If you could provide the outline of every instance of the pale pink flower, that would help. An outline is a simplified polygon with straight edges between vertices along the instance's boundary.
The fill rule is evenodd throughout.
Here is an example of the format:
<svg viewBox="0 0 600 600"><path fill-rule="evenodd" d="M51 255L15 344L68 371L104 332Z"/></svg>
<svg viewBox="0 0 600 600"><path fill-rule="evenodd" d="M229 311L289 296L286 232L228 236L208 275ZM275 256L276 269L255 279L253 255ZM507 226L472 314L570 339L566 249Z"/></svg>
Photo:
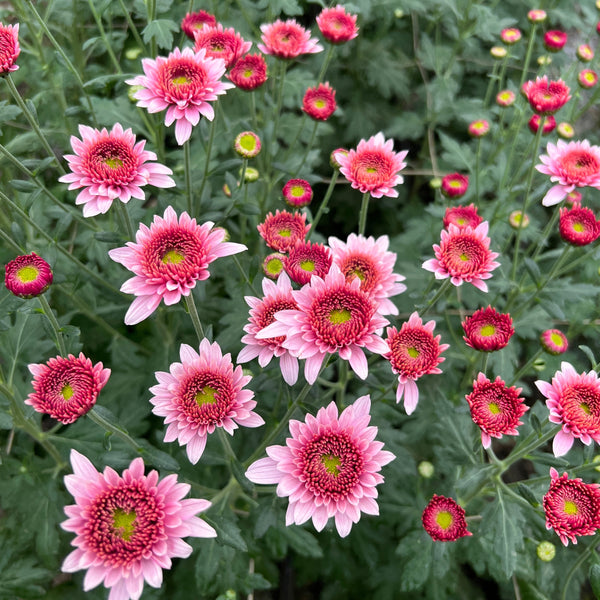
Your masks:
<svg viewBox="0 0 600 600"><path fill-rule="evenodd" d="M547 154L539 157L543 164L538 164L535 168L540 172L551 176L550 180L556 184L547 192L542 200L543 206L551 206L559 203L571 192L577 187L589 187L600 188L600 146L590 145L588 140L569 142L558 140L556 144L548 143L547 148Z"/></svg>
<svg viewBox="0 0 600 600"><path fill-rule="evenodd" d="M182 296L188 296L198 281L206 280L210 275L208 268L209 264L218 258L241 252L247 249L245 245L223 241L227 232L221 228L213 228L213 222L207 222L200 225L184 211L178 219L173 208L169 206L165 211L163 219L156 214L150 228L142 223L136 235L136 242L127 242L126 246L110 250L108 254L112 260L121 264L134 273L134 277L126 281L121 288L122 292L131 293L137 296L126 313L125 324L131 325L136 324L150 316L156 309L163 298L166 305L178 303Z"/></svg>
<svg viewBox="0 0 600 600"><path fill-rule="evenodd" d="M332 8L324 8L316 18L317 24L322 34L326 40L333 44L341 44L357 37L359 28L356 26L357 16L347 13L342 5L339 4Z"/></svg>
<svg viewBox="0 0 600 600"><path fill-rule="evenodd" d="M20 47L18 39L19 28L19 24L14 25L4 25L0 22L0 76L18 70L19 66L14 64L20 53Z"/></svg>
<svg viewBox="0 0 600 600"><path fill-rule="evenodd" d="M239 59L251 49L252 42L246 41L232 28L225 29L222 24L218 23L213 26L204 27L194 32L194 51L198 53L201 49L205 49L207 57L224 59L226 68L231 67Z"/></svg>
<svg viewBox="0 0 600 600"><path fill-rule="evenodd" d="M320 45L317 38L311 38L311 32L305 29L293 19L289 19L284 22L280 20L270 24L263 24L260 26L262 43L257 45L258 49L265 54L272 55L281 58L287 59L294 58L302 54L317 53L323 50L323 46Z"/></svg>
<svg viewBox="0 0 600 600"><path fill-rule="evenodd" d="M287 439L285 446L274 445L266 448L268 456L251 464L245 476L256 484L277 484L277 496L290 498L286 515L286 525L301 524L311 519L316 530L322 531L330 517L334 517L337 530L341 537L347 537L354 523L358 522L362 514L379 515L376 486L384 480L378 471L395 458L393 454L382 449L383 443L374 440L378 428L370 425L370 397L366 395L359 398L339 415L334 401L318 410L316 417L307 414L305 422L290 420L289 425L291 437Z"/></svg>
<svg viewBox="0 0 600 600"><path fill-rule="evenodd" d="M208 57L204 48L195 53L191 48L185 47L182 52L178 47L166 57L159 56L155 59L146 58L142 60L142 66L145 73L125 82L131 85L143 87L134 93L138 106L146 108L150 114L166 110L165 125L170 127L176 120L175 133L178 144L182 145L190 138L193 126L197 125L201 116L213 121L214 109L209 102L217 100L217 96L224 94L229 89L235 86L231 83L219 81L226 71L225 62L221 59Z"/></svg>
<svg viewBox="0 0 600 600"><path fill-rule="evenodd" d="M70 458L74 473L64 477L66 489L74 496L75 504L64 507L68 519L60 524L63 529L77 534L71 543L76 548L65 558L61 570L69 574L87 568L83 586L85 592L101 584L110 590L108 600L139 600L146 582L155 589L162 586L162 569L171 569L173 558L187 558L192 552L192 548L182 537L216 537L216 530L195 515L210 508L211 502L201 499L182 499L190 490L190 485L177 482L177 476L173 474L160 480L156 469L145 475L143 458L135 458L121 476L109 466L100 474L87 457L72 449Z"/></svg>
<svg viewBox="0 0 600 600"><path fill-rule="evenodd" d="M136 138L131 129L124 130L120 124L116 123L109 133L106 128L99 130L83 125L79 125L80 139L71 135L71 144L75 155L64 155L72 172L60 177L59 182L69 183L69 190L83 188L75 200L76 205L83 205L83 216L88 217L106 213L116 198L126 204L132 197L142 200L146 199L142 186L149 185L161 188L175 187L175 181L170 177L172 170L159 163L149 162L157 158L155 153L145 150L145 140L136 143Z"/></svg>
<svg viewBox="0 0 600 600"><path fill-rule="evenodd" d="M249 323L244 326L245 335L240 340L246 345L240 352L237 358L237 363L244 363L257 357L261 368L265 368L270 362L273 357L278 357L281 371L284 379L289 386L297 382L299 367L297 357L293 356L282 346L285 336L279 336L265 339L256 337L258 333L275 321L275 314L281 310L294 310L298 308L293 296L293 289L289 278L285 272L280 272L276 283L265 278L262 283L263 299L250 296L244 297L250 308Z"/></svg>

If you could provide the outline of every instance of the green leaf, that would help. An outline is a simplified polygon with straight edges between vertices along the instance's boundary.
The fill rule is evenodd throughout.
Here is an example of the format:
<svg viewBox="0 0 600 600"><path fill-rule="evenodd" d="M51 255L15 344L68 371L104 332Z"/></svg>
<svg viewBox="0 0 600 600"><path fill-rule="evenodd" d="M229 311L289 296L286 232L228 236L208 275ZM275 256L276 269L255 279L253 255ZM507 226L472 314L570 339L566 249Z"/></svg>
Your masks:
<svg viewBox="0 0 600 600"><path fill-rule="evenodd" d="M155 40L159 48L170 49L173 44L173 32L179 32L179 26L174 21L167 19L158 19L150 22L142 31L142 35L144 42L148 43L153 39Z"/></svg>
<svg viewBox="0 0 600 600"><path fill-rule="evenodd" d="M292 525L291 526L279 529L288 543L297 553L303 556L314 558L323 558L323 552L315 536L301 527Z"/></svg>
<svg viewBox="0 0 600 600"><path fill-rule="evenodd" d="M586 345L579 345L578 348L584 352L590 361L592 368L593 369L597 369L596 368L598 364L596 361L593 351Z"/></svg>
<svg viewBox="0 0 600 600"><path fill-rule="evenodd" d="M219 515L213 515L211 516L204 516L204 520L217 531L217 542L234 548L243 552L247 552L247 545L241 534L240 528L237 525L233 520L225 518Z"/></svg>
<svg viewBox="0 0 600 600"><path fill-rule="evenodd" d="M210 539L204 546L201 552L198 553L195 565L195 575L198 591L203 595L208 594L210 582L214 579L217 572L222 554L223 547L218 545L215 539Z"/></svg>
<svg viewBox="0 0 600 600"><path fill-rule="evenodd" d="M122 237L120 234L113 232L95 232L94 237L97 241L108 243L122 243Z"/></svg>
<svg viewBox="0 0 600 600"><path fill-rule="evenodd" d="M596 599L600 600L600 564L594 564L590 567L589 574L589 578L592 589Z"/></svg>
<svg viewBox="0 0 600 600"><path fill-rule="evenodd" d="M142 447L141 453L145 461L157 468L172 471L179 471L180 467L178 462L172 456L165 452L157 449L144 439L139 439L135 441Z"/></svg>
<svg viewBox="0 0 600 600"><path fill-rule="evenodd" d="M540 505L536 497L529 487L522 483L519 483L517 487L519 494L529 502L533 507L537 508Z"/></svg>
<svg viewBox="0 0 600 600"><path fill-rule="evenodd" d="M9 180L9 185L18 191L25 192L31 192L37 189L38 185L34 182L27 180Z"/></svg>
<svg viewBox="0 0 600 600"><path fill-rule="evenodd" d="M403 538L396 550L396 554L403 558L400 590L406 592L415 591L422 588L429 579L432 562L432 545L435 543L425 535L423 531L413 531Z"/></svg>

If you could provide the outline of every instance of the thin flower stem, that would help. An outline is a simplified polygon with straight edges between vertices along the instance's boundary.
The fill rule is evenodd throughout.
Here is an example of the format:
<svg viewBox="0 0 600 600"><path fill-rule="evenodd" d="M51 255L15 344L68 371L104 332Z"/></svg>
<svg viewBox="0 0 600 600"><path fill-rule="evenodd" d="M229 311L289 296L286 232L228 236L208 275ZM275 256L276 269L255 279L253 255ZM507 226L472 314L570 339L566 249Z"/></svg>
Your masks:
<svg viewBox="0 0 600 600"><path fill-rule="evenodd" d="M156 0L145 0L147 11L147 15L148 25L156 19ZM155 57L157 53L157 46L156 39L152 37L151 42L151 47L150 49L152 57Z"/></svg>
<svg viewBox="0 0 600 600"><path fill-rule="evenodd" d="M237 256L235 255L231 255L246 283L251 289L255 296L261 296L253 285L250 281Z"/></svg>
<svg viewBox="0 0 600 600"><path fill-rule="evenodd" d="M481 146L482 138L480 137L477 142L476 159L475 183L476 193L476 202L479 203L480 199L479 185L480 181L480 168Z"/></svg>
<svg viewBox="0 0 600 600"><path fill-rule="evenodd" d="M338 367L339 377L338 375L339 385L336 395L336 404L341 411L345 406L344 402L346 387L349 379L348 362L342 359L338 355Z"/></svg>
<svg viewBox="0 0 600 600"><path fill-rule="evenodd" d="M539 255L544 248L546 241L555 228L556 223L560 216L560 206L557 206L552 216L542 234L539 240L532 258L536 260Z"/></svg>
<svg viewBox="0 0 600 600"><path fill-rule="evenodd" d="M322 82L328 67L332 58L335 47L333 44L329 44L329 48L321 68L317 80L317 85Z"/></svg>
<svg viewBox="0 0 600 600"><path fill-rule="evenodd" d="M107 37L103 26L101 17L98 13L95 7L93 0L88 0L88 4L93 16L99 31L101 37L103 41L109 57L115 68L116 72L120 73L121 69L120 64L112 48L112 44L110 42Z"/></svg>
<svg viewBox="0 0 600 600"><path fill-rule="evenodd" d="M204 331L199 317L191 289L189 295L184 296L186 305L192 321L199 342L201 342L205 337Z"/></svg>
<svg viewBox="0 0 600 600"><path fill-rule="evenodd" d="M135 241L136 237L134 228L126 204L122 203L119 199L116 199L115 202L117 206L117 209L124 223L126 231L127 236L130 241Z"/></svg>
<svg viewBox="0 0 600 600"><path fill-rule="evenodd" d="M537 23L533 23L529 35L528 44L525 58L522 71L521 78L519 85L519 90L521 89L525 80L531 59L535 38Z"/></svg>
<svg viewBox="0 0 600 600"><path fill-rule="evenodd" d="M287 65L286 61L281 61L279 85L277 92L277 96L275 112L273 119L273 129L267 153L267 162L266 175L270 178L270 172L274 149L277 143L277 137L279 121L283 102L283 91Z"/></svg>
<svg viewBox="0 0 600 600"><path fill-rule="evenodd" d="M518 381L531 367L544 351L543 348L539 348L536 352L528 361L514 376L512 380L508 385L508 387L515 385Z"/></svg>
<svg viewBox="0 0 600 600"><path fill-rule="evenodd" d="M559 278L576 267L577 266L582 263L587 263L592 256L598 252L598 247L593 245L590 249L579 257L570 262L567 267L558 271L556 275L558 279Z"/></svg>
<svg viewBox="0 0 600 600"><path fill-rule="evenodd" d="M363 194L361 206L359 216L358 231L359 235L364 235L366 228L367 216L370 197L370 193L368 192Z"/></svg>
<svg viewBox="0 0 600 600"><path fill-rule="evenodd" d="M93 408L85 414L94 422L103 429L108 432L115 435L124 441L137 451L137 453L144 453L144 448L131 437L127 432L127 431L119 427L115 426L99 415L95 408Z"/></svg>
<svg viewBox="0 0 600 600"><path fill-rule="evenodd" d="M242 166L240 176L240 181L238 187L238 189L242 187L245 187L247 192L247 187L248 187L245 181L245 177L248 164L248 160L247 158L243 158L242 162Z"/></svg>
<svg viewBox="0 0 600 600"><path fill-rule="evenodd" d="M498 78L498 63L496 60L493 65L493 69L488 84L484 98L483 107L487 110L491 97L493 88L495 83Z"/></svg>
<svg viewBox="0 0 600 600"><path fill-rule="evenodd" d="M193 209L193 199L192 176L191 159L190 142L189 138L183 145L184 164L185 184L188 214L192 217L194 216Z"/></svg>
<svg viewBox="0 0 600 600"><path fill-rule="evenodd" d="M212 150L216 128L216 123L218 117L216 112L211 124L208 143L206 147L205 154L205 166L202 180L197 196L201 204L202 198L203 193L208 177L208 175ZM200 212L198 209L198 214Z"/></svg>
<svg viewBox="0 0 600 600"><path fill-rule="evenodd" d="M591 555L594 551L598 543L595 533L591 541L572 566L564 580L564 584L561 595L561 600L566 600L567 598L569 585L573 576L584 562L589 559Z"/></svg>
<svg viewBox="0 0 600 600"><path fill-rule="evenodd" d="M142 51L143 55L147 55L148 51L132 19L129 11L122 0L118 0L119 4L124 15L127 21L128 25L135 40L139 47Z"/></svg>
<svg viewBox="0 0 600 600"><path fill-rule="evenodd" d="M4 230L0 229L0 238L15 250L19 254L25 253L25 249L18 244L17 242L13 240L11 236L7 234Z"/></svg>
<svg viewBox="0 0 600 600"><path fill-rule="evenodd" d="M316 215L311 223L311 228L306 238L310 238L310 235L315 231L318 224L322 216L325 212L327 208L328 203L336 184L339 173L339 169L334 169L334 171L327 190L325 195L318 210Z"/></svg>
<svg viewBox="0 0 600 600"><path fill-rule="evenodd" d="M482 362L482 366L481 370L483 374L487 376L487 369L489 358L489 352L485 352L483 353Z"/></svg>
<svg viewBox="0 0 600 600"><path fill-rule="evenodd" d="M533 441L533 442L525 444L520 449L518 445L502 462L504 472L513 464L534 450L543 445L560 431L563 425L555 425L540 437L536 437L538 433L533 432L533 436L538 438ZM523 445L529 439L529 435L523 442Z"/></svg>
<svg viewBox="0 0 600 600"><path fill-rule="evenodd" d="M66 348L60 326L48 302L43 294L42 294L37 297L41 306L43 312L47 318L55 334L55 343L62 358L67 356Z"/></svg>
<svg viewBox="0 0 600 600"><path fill-rule="evenodd" d="M292 178L296 176L301 170L306 160L314 142L319 121L315 120L312 132L311 137L307 145L302 159L299 165L292 176Z"/></svg>
<svg viewBox="0 0 600 600"><path fill-rule="evenodd" d="M216 428L219 440L223 448L228 459L232 460L237 462L238 460L236 455L231 445L227 434L221 426Z"/></svg>
<svg viewBox="0 0 600 600"><path fill-rule="evenodd" d="M422 318L435 304L446 292L451 284L450 278L446 278L432 299L426 304L424 308L419 311L419 314Z"/></svg>

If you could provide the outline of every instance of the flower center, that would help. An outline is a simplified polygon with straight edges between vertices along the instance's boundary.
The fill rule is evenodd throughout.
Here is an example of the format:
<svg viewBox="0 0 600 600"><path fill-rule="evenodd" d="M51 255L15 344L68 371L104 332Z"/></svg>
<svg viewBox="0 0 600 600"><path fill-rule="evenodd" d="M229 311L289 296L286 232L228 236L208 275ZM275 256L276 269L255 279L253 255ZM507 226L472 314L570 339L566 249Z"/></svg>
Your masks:
<svg viewBox="0 0 600 600"><path fill-rule="evenodd" d="M303 196L305 194L305 190L302 186L296 185L291 187L291 195L298 198Z"/></svg>
<svg viewBox="0 0 600 600"><path fill-rule="evenodd" d="M585 226L583 223L575 221L574 223L573 221L572 227L574 231L580 233L585 231Z"/></svg>
<svg viewBox="0 0 600 600"><path fill-rule="evenodd" d="M488 254L488 252L482 241L470 234L458 234L448 240L445 247L442 247L442 252L441 261L448 271L451 277L473 275L480 272L485 265Z"/></svg>
<svg viewBox="0 0 600 600"><path fill-rule="evenodd" d="M184 75L180 75L172 78L172 83L177 86L185 84L189 84L191 80L187 77Z"/></svg>
<svg viewBox="0 0 600 600"><path fill-rule="evenodd" d="M181 253L174 249L170 249L163 255L161 259L164 264L180 264L184 260L185 256Z"/></svg>
<svg viewBox="0 0 600 600"><path fill-rule="evenodd" d="M589 405L585 403L581 403L579 407L586 415L590 415L591 413L591 411Z"/></svg>
<svg viewBox="0 0 600 600"><path fill-rule="evenodd" d="M209 386L205 386L195 394L195 400L198 406L202 406L206 404L213 404L217 402L217 398L215 396L217 390Z"/></svg>
<svg viewBox="0 0 600 600"><path fill-rule="evenodd" d="M332 475L335 477L339 476L340 472L340 467L341 461L339 457L330 454L326 454L321 457L321 461L325 468L328 474Z"/></svg>
<svg viewBox="0 0 600 600"><path fill-rule="evenodd" d="M495 415L501 413L501 410L497 403L493 402L489 402L491 403L488 403L488 408L490 412L491 413Z"/></svg>
<svg viewBox="0 0 600 600"><path fill-rule="evenodd" d="M439 345L430 332L422 327L405 327L388 337L387 341L390 348L390 354L386 355L394 372L415 379L435 368L438 363L439 351Z"/></svg>
<svg viewBox="0 0 600 600"><path fill-rule="evenodd" d="M496 332L496 328L494 325L488 324L484 326L483 326L480 331L480 335L487 337L493 336Z"/></svg>
<svg viewBox="0 0 600 600"><path fill-rule="evenodd" d="M568 515L577 515L579 511L577 506L576 503L570 500L565 500L564 507L564 513Z"/></svg>
<svg viewBox="0 0 600 600"><path fill-rule="evenodd" d="M117 157L108 157L101 161L111 169L117 169L123 166L123 161Z"/></svg>
<svg viewBox="0 0 600 600"><path fill-rule="evenodd" d="M66 401L70 400L73 396L74 395L74 391L71 385L67 384L62 387L61 392L62 398Z"/></svg>
<svg viewBox="0 0 600 600"><path fill-rule="evenodd" d="M256 140L253 136L249 135L245 135L240 138L239 142L241 147L247 151L251 151L255 150L256 146Z"/></svg>
<svg viewBox="0 0 600 600"><path fill-rule="evenodd" d="M447 530L453 523L453 517L450 512L446 511L439 511L436 516L435 519L437 525L444 530Z"/></svg>
<svg viewBox="0 0 600 600"><path fill-rule="evenodd" d="M237 395L237 389L233 383L231 375L217 371L199 370L192 375L180 385L177 402L183 418L193 428L221 426L224 418L228 416L232 407L236 401Z"/></svg>
<svg viewBox="0 0 600 600"><path fill-rule="evenodd" d="M315 262L312 260L308 259L300 262L300 268L305 271L311 272L314 271L315 267Z"/></svg>
<svg viewBox="0 0 600 600"><path fill-rule="evenodd" d="M314 106L319 109L326 107L326 103L325 100L321 99L315 99L314 102Z"/></svg>
<svg viewBox="0 0 600 600"><path fill-rule="evenodd" d="M562 337L555 333L552 333L550 337L551 341L557 346L561 348L563 347L564 343L564 341Z"/></svg>
<svg viewBox="0 0 600 600"><path fill-rule="evenodd" d="M281 229L278 231L278 235L282 237L291 237L291 230L289 229Z"/></svg>
<svg viewBox="0 0 600 600"><path fill-rule="evenodd" d="M119 508L117 508L113 514L113 534L126 541L130 540L135 531L136 521L136 513L134 509L130 512L126 512Z"/></svg>
<svg viewBox="0 0 600 600"><path fill-rule="evenodd" d="M39 274L39 270L35 267L31 265L29 265L19 269L16 273L17 278L19 279L21 283L28 283L32 282L36 280Z"/></svg>
<svg viewBox="0 0 600 600"><path fill-rule="evenodd" d="M600 395L593 386L583 383L579 384L574 384L565 388L562 394L562 403L564 414L564 421L572 427L577 427L582 433L595 432L600 425Z"/></svg>
<svg viewBox="0 0 600 600"><path fill-rule="evenodd" d="M564 156L562 163L567 176L573 176L577 182L580 177L585 177L597 174L600 170L600 162L593 153L583 150L577 149L569 152Z"/></svg>
<svg viewBox="0 0 600 600"><path fill-rule="evenodd" d="M335 309L330 312L329 318L330 322L336 325L340 324L345 323L351 319L351 312L346 309Z"/></svg>
<svg viewBox="0 0 600 600"><path fill-rule="evenodd" d="M406 349L408 354L411 358L416 358L419 356L420 352L414 347L410 347Z"/></svg>
<svg viewBox="0 0 600 600"><path fill-rule="evenodd" d="M243 73L243 77L245 78L249 78L253 76L253 71L251 68L247 68Z"/></svg>

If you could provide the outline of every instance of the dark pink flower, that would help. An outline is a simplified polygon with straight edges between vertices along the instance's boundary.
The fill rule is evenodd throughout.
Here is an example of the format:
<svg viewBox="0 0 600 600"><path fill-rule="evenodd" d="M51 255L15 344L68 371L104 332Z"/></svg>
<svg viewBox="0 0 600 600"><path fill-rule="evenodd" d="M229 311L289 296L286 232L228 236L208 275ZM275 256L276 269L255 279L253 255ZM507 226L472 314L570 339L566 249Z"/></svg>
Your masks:
<svg viewBox="0 0 600 600"><path fill-rule="evenodd" d="M447 207L443 220L444 228L448 229L449 225L452 224L460 228L468 227L475 228L484 220L478 213L477 207L473 204L466 206Z"/></svg>
<svg viewBox="0 0 600 600"><path fill-rule="evenodd" d="M298 212L291 213L287 211L282 211L276 210L276 214L268 213L263 223L259 224L257 228L261 236L269 247L276 251L284 253L289 251L291 247L295 246L296 242L304 240L311 226L306 224L306 215Z"/></svg>
<svg viewBox="0 0 600 600"><path fill-rule="evenodd" d="M310 117L315 120L325 121L333 114L337 107L335 99L335 90L327 83L320 83L315 87L307 89L303 98L303 106L302 110Z"/></svg>
<svg viewBox="0 0 600 600"><path fill-rule="evenodd" d="M557 329L551 329L543 331L540 337L540 342L544 351L552 355L560 355L568 350L568 340L564 333Z"/></svg>
<svg viewBox="0 0 600 600"><path fill-rule="evenodd" d="M218 25L215 16L205 11L201 10L196 12L186 14L181 23L181 28L185 35L192 40L194 40L194 36L196 32L201 30L206 27L212 27Z"/></svg>
<svg viewBox="0 0 600 600"><path fill-rule="evenodd" d="M284 268L291 280L300 285L304 285L310 282L314 276L324 278L328 273L332 263L332 257L330 249L321 244L313 243L306 241L298 240L294 246L289 249L289 254L284 259Z"/></svg>
<svg viewBox="0 0 600 600"><path fill-rule="evenodd" d="M317 24L324 38L331 43L336 44L344 43L358 36L358 28L356 25L357 16L346 12L343 6L339 4L332 8L324 8L316 19Z"/></svg>
<svg viewBox="0 0 600 600"><path fill-rule="evenodd" d="M425 530L434 541L455 541L462 537L469 536L473 534L467 530L467 526L464 509L454 500L440 495L434 494L432 498L424 510L422 516L422 523Z"/></svg>
<svg viewBox="0 0 600 600"><path fill-rule="evenodd" d="M282 193L285 200L288 205L294 208L301 208L309 205L313 197L313 191L308 181L301 179L289 179L283 187Z"/></svg>
<svg viewBox="0 0 600 600"><path fill-rule="evenodd" d="M239 59L250 50L252 43L244 40L233 28L225 28L219 23L213 26L206 26L194 32L194 50L197 54L201 49L206 49L206 57L219 58L225 61L225 67L229 68Z"/></svg>
<svg viewBox="0 0 600 600"><path fill-rule="evenodd" d="M560 207L559 230L562 239L568 243L577 246L584 246L590 244L600 237L600 220L597 220L594 212L590 209L579 204L575 204L570 208Z"/></svg>
<svg viewBox="0 0 600 600"><path fill-rule="evenodd" d="M566 33L558 30L548 30L544 35L544 45L547 50L551 52L557 52L561 50L565 45L568 37Z"/></svg>
<svg viewBox="0 0 600 600"><path fill-rule="evenodd" d="M566 85L562 79L549 81L546 75L542 77L537 77L535 81L526 81L522 89L533 111L542 116L553 114L563 107L570 98L570 88Z"/></svg>
<svg viewBox="0 0 600 600"><path fill-rule="evenodd" d="M293 19L289 19L285 21L278 20L271 24L264 24L260 26L262 43L257 45L259 50L265 54L273 55L279 58L288 59L295 58L303 54L318 53L324 49L318 42L318 38L311 38L311 32L305 29Z"/></svg>
<svg viewBox="0 0 600 600"><path fill-rule="evenodd" d="M465 335L463 338L468 346L480 351L489 352L498 350L505 347L514 333L511 315L500 313L490 306L486 308L481 308L465 319L462 325Z"/></svg>
<svg viewBox="0 0 600 600"><path fill-rule="evenodd" d="M469 180L468 176L457 173L453 173L444 176L442 179L441 190L444 196L451 198L457 198L463 196L466 192L468 188Z"/></svg>
<svg viewBox="0 0 600 600"><path fill-rule="evenodd" d="M46 291L50 286L53 280L53 276L50 265L43 259L34 252L30 254L18 256L6 264L5 269L5 285L8 290L16 296L26 299L32 298L38 296Z"/></svg>
<svg viewBox="0 0 600 600"><path fill-rule="evenodd" d="M528 126L531 132L535 134L538 130L540 126L540 123L542 123L542 135L549 135L556 127L556 121L553 115L541 116L537 114L533 114L528 122Z"/></svg>
<svg viewBox="0 0 600 600"><path fill-rule="evenodd" d="M239 59L230 71L228 77L236 87L245 91L251 91L259 87L265 83L267 79L267 66L264 57L260 54L247 55Z"/></svg>
<svg viewBox="0 0 600 600"><path fill-rule="evenodd" d="M14 25L4 25L0 22L0 75L4 75L8 73L16 71L20 67L14 63L20 54L20 47L18 39L19 28L19 24Z"/></svg>

